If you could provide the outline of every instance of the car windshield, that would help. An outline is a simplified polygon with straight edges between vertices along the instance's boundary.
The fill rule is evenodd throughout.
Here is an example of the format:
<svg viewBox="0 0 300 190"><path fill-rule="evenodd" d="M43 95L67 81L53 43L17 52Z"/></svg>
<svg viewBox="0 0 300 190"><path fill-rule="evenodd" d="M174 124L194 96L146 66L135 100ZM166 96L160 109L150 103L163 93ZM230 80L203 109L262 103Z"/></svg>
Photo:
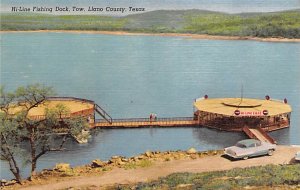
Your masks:
<svg viewBox="0 0 300 190"><path fill-rule="evenodd" d="M238 144L234 145L240 148L247 148L245 144L240 143L236 143Z"/></svg>

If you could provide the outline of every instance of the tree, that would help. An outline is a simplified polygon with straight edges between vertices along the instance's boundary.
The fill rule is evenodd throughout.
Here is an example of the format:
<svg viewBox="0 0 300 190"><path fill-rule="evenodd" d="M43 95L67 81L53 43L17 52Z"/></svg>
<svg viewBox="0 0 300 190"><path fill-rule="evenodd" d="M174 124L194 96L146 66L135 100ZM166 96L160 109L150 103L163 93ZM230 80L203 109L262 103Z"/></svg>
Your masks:
<svg viewBox="0 0 300 190"><path fill-rule="evenodd" d="M21 183L21 181L20 170L17 162L16 157L19 156L22 150L19 148L19 144L21 140L18 131L17 122L16 124L14 120L10 120L6 118L5 119L5 114L1 113L0 114L0 118L1 122L0 127L1 147L1 154L0 156L1 160L4 160L8 162L10 169L10 170L13 174L18 182Z"/></svg>
<svg viewBox="0 0 300 190"><path fill-rule="evenodd" d="M85 118L81 117L70 117L69 109L65 105L60 104L53 108L49 109L46 108L44 117L31 119L28 114L31 110L46 102L47 98L55 93L52 88L39 85L38 83L34 85L29 85L25 87L19 87L14 93L5 93L2 87L1 90L1 98L0 107L2 111L1 116L1 159L8 161L11 170L18 182L21 182L20 171L16 159L19 156L27 161L31 164L31 177L33 177L36 173L37 162L40 157L51 151L58 151L63 150L63 146L68 137L78 135L83 129L88 127L88 124ZM53 135L57 134L58 131L64 133L62 140L59 142L53 142ZM27 151L30 155L28 156L19 153L23 151Z"/></svg>

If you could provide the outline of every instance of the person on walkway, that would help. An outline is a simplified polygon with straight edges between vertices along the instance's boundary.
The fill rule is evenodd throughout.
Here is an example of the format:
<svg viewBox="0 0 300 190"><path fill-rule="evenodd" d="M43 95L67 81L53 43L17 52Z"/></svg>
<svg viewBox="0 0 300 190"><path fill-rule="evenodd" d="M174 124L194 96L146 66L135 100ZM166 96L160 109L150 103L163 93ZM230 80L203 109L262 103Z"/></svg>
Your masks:
<svg viewBox="0 0 300 190"><path fill-rule="evenodd" d="M153 116L154 114L153 119L154 117L154 121L157 121L157 114L154 113Z"/></svg>

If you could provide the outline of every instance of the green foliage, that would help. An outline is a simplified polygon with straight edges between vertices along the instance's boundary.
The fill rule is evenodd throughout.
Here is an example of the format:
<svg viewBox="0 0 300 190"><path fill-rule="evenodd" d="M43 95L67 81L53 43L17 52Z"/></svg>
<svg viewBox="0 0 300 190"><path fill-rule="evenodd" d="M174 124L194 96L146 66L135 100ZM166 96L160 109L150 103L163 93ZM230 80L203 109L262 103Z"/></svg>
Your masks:
<svg viewBox="0 0 300 190"><path fill-rule="evenodd" d="M31 163L31 174L34 175L38 159L49 151L58 151L62 149L67 137L74 135L78 135L82 130L88 127L87 121L82 117L70 117L70 111L66 106L59 104L52 108L45 110L45 116L35 119L33 119L27 115L32 109L40 105L44 104L48 97L53 95L54 91L51 87L47 87L37 84L24 87L20 87L13 92L7 93L1 87L0 108L0 117L1 155L1 159L8 161L10 166L10 169L18 179L20 182L20 173L16 157L17 158L21 158L27 163ZM62 139L58 140L53 138L58 131L64 133L65 135ZM24 154L24 152L28 152L28 154Z"/></svg>
<svg viewBox="0 0 300 190"><path fill-rule="evenodd" d="M227 14L216 12L196 10L161 10L159 11L148 12L141 14L131 15L124 17L115 17L92 15L57 15L35 14L1 14L1 30L75 30L114 31L119 30L133 32L156 33L188 33L233 36L273 37L300 38L300 10L270 13Z"/></svg>
<svg viewBox="0 0 300 190"><path fill-rule="evenodd" d="M265 187L263 186L273 187L281 185L299 185L300 181L300 164L293 165L286 165L282 166L274 165L269 165L261 167L237 168L232 170L200 173L196 174L192 173L175 173L168 176L152 182L146 183L140 183L134 186L137 189L179 189L181 188L177 188L183 185L187 185L185 189L229 189L240 189L246 186L259 187ZM128 186L123 188L129 188Z"/></svg>
<svg viewBox="0 0 300 190"><path fill-rule="evenodd" d="M281 12L277 13L258 15L260 16L253 15L246 17L239 15L214 14L206 15L198 15L200 16L191 15L186 17L187 23L185 27L182 31L186 32L204 34L219 35L242 36L269 37L277 37L296 38L300 38L300 11L291 11L289 12Z"/></svg>
<svg viewBox="0 0 300 190"><path fill-rule="evenodd" d="M56 15L33 14L2 14L1 17L1 26L2 30L35 30L121 30L126 22L126 19L123 19L111 17L86 15L62 15L54 16Z"/></svg>
<svg viewBox="0 0 300 190"><path fill-rule="evenodd" d="M11 150L11 152L13 155L17 155L21 154L23 150L19 146L22 139L21 139L20 135L16 135L19 133L18 125L16 120L10 120L5 118L5 114L0 112L0 119L1 123L0 127L1 141L1 152L0 159L3 160L7 160L11 155L3 153L3 151L7 150Z"/></svg>

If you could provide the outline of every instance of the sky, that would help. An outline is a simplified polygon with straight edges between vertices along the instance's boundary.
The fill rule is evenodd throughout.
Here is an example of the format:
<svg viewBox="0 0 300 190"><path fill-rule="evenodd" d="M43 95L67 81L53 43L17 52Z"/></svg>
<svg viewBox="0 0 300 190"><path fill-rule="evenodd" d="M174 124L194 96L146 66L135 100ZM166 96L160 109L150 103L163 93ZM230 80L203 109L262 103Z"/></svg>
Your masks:
<svg viewBox="0 0 300 190"><path fill-rule="evenodd" d="M87 6L106 7L108 6L113 7L143 7L148 11L164 9L199 9L231 13L250 12L270 12L293 9L300 9L300 0L1 0L1 10L2 12L10 10L12 6L49 6L53 7L58 6L76 6L89 7Z"/></svg>

